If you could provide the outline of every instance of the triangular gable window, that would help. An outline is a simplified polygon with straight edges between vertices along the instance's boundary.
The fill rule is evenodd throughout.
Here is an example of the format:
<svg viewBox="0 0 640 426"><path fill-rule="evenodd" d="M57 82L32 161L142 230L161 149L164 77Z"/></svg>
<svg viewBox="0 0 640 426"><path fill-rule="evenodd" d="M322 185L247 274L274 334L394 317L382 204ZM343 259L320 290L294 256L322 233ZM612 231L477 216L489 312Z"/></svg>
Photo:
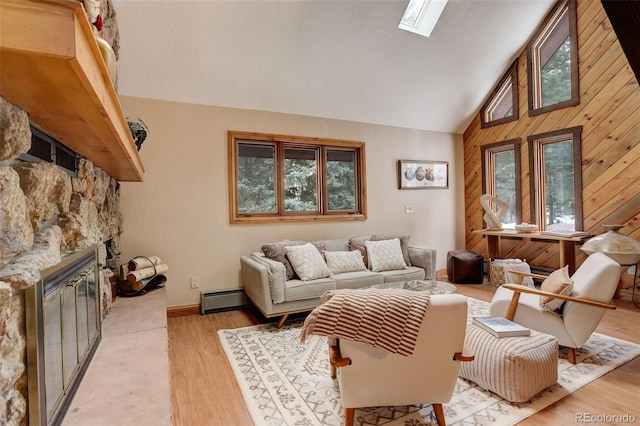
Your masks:
<svg viewBox="0 0 640 426"><path fill-rule="evenodd" d="M576 0L565 0L557 3L556 7L549 14L527 48L529 104L529 116L579 104L578 62Z"/></svg>
<svg viewBox="0 0 640 426"><path fill-rule="evenodd" d="M489 98L481 110L482 129L488 127L513 121L519 119L517 73L517 58L507 72L501 79Z"/></svg>

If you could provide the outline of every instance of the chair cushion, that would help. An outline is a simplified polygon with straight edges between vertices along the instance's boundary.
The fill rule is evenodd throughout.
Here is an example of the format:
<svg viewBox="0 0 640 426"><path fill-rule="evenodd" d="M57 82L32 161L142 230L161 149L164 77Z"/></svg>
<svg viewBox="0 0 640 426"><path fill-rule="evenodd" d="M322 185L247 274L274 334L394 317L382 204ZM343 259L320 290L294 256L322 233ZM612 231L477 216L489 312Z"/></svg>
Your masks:
<svg viewBox="0 0 640 426"><path fill-rule="evenodd" d="M403 257L401 249L400 241L397 237L393 239L378 241L366 241L365 244L369 258L369 265L372 271L377 272L389 270L403 269L407 267Z"/></svg>
<svg viewBox="0 0 640 426"><path fill-rule="evenodd" d="M305 243L307 244L296 246L285 246L287 257L296 273L302 281L307 281L330 276L331 272L315 245L311 243Z"/></svg>
<svg viewBox="0 0 640 426"><path fill-rule="evenodd" d="M363 256L359 250L354 250L352 251L325 251L325 257L327 265L331 271L332 274L365 270L367 269L363 261Z"/></svg>
<svg viewBox="0 0 640 426"><path fill-rule="evenodd" d="M547 312L543 312L539 302L539 296L534 294L522 293L519 299L519 303L513 321L523 326L557 337L560 345L574 347L579 347L565 328L564 317L555 315ZM490 305L489 316L505 316L513 296L514 292L501 286L496 291Z"/></svg>
<svg viewBox="0 0 640 426"><path fill-rule="evenodd" d="M569 295L572 293L573 287L568 271L568 265L553 272L542 282L541 287L542 291L565 295ZM540 305L544 312L553 312L559 309L564 302L564 300L551 297L552 296L540 296Z"/></svg>

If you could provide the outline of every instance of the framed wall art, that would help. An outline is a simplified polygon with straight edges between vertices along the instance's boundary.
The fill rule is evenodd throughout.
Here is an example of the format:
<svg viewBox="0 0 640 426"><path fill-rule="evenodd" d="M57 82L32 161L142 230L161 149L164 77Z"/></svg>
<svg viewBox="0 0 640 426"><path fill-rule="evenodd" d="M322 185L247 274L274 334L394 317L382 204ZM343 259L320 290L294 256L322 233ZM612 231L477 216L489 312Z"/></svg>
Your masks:
<svg viewBox="0 0 640 426"><path fill-rule="evenodd" d="M398 160L398 175L399 189L447 189L449 176L448 162L442 161Z"/></svg>

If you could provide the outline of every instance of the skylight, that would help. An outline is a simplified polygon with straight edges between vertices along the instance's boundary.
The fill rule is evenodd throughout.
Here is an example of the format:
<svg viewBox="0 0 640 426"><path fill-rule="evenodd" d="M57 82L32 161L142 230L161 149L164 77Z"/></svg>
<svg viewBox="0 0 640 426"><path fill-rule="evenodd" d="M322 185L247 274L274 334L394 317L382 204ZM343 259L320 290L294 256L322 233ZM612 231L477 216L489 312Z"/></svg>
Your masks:
<svg viewBox="0 0 640 426"><path fill-rule="evenodd" d="M447 3L447 0L410 0L399 26L400 29L422 35L426 37L430 36Z"/></svg>

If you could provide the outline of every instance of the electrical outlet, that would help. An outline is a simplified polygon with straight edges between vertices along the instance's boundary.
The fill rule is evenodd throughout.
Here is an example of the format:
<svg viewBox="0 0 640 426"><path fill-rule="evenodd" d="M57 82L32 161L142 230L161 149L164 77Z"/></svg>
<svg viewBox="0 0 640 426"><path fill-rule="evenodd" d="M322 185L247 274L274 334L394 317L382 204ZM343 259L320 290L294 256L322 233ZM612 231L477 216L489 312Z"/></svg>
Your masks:
<svg viewBox="0 0 640 426"><path fill-rule="evenodd" d="M194 289L199 288L199 277L197 276L191 276L190 279L191 288Z"/></svg>
<svg viewBox="0 0 640 426"><path fill-rule="evenodd" d="M405 205L405 212L406 214L410 214L414 213L414 206L412 205Z"/></svg>

